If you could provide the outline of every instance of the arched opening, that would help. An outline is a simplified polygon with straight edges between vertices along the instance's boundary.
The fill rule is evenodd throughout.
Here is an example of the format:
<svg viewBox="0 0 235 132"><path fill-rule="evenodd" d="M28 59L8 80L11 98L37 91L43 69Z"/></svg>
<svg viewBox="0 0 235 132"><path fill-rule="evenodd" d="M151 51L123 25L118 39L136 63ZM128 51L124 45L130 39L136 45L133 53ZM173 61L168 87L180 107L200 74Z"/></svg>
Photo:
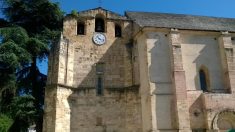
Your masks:
<svg viewBox="0 0 235 132"><path fill-rule="evenodd" d="M121 37L122 35L122 31L121 26L120 26L116 24L115 25L115 37Z"/></svg>
<svg viewBox="0 0 235 132"><path fill-rule="evenodd" d="M222 111L215 115L214 119L212 121L212 129L217 130L232 131L233 130L234 132L235 128L235 114L234 110L228 110L230 109Z"/></svg>
<svg viewBox="0 0 235 132"><path fill-rule="evenodd" d="M208 69L204 66L202 66L199 71L199 77L200 85L200 89L204 92L208 92L209 90L210 85L209 76Z"/></svg>
<svg viewBox="0 0 235 132"><path fill-rule="evenodd" d="M206 81L206 75L204 71L205 70L200 69L199 74L200 80L200 84L201 90L206 91L207 91L208 87Z"/></svg>
<svg viewBox="0 0 235 132"><path fill-rule="evenodd" d="M95 19L95 32L104 32L105 30L105 23L103 18L98 17L98 18Z"/></svg>
<svg viewBox="0 0 235 132"><path fill-rule="evenodd" d="M81 22L78 22L77 25L77 35L85 35L85 24Z"/></svg>

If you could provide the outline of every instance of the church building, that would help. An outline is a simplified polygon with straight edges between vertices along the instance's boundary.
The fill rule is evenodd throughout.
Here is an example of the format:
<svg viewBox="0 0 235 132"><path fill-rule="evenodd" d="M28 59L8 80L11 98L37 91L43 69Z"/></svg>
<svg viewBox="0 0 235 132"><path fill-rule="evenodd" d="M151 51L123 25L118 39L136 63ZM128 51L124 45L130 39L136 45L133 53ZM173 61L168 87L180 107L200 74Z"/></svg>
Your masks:
<svg viewBox="0 0 235 132"><path fill-rule="evenodd" d="M43 129L44 132L223 132L235 129L235 19L187 15L146 12L125 12L124 16L104 9L99 7L99 8L92 9L65 16L63 23L63 31L59 42L52 47L49 59L48 77L45 95L45 105Z"/></svg>

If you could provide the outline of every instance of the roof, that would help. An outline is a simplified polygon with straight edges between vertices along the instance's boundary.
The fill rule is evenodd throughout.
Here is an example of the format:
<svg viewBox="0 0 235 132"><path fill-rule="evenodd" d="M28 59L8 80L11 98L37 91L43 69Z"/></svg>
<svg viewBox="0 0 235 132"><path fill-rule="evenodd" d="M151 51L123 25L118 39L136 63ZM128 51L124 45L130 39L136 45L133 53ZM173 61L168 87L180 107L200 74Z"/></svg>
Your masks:
<svg viewBox="0 0 235 132"><path fill-rule="evenodd" d="M92 13L95 11L105 12L106 16L105 17L109 19L115 19L124 20L128 20L127 17L114 12L103 8L102 7L99 7L95 8L82 11L79 11L78 13L80 18L81 17L85 17L83 18L89 17L94 18L96 14L97 13ZM69 16L72 14L67 14L67 16Z"/></svg>
<svg viewBox="0 0 235 132"><path fill-rule="evenodd" d="M169 28L185 29L192 30L202 30L221 31L226 31L235 32L235 19L231 18L220 18L216 17L196 16L191 15L173 14L161 13L141 12L126 12L126 16L131 19L140 26L143 27L150 27Z"/></svg>

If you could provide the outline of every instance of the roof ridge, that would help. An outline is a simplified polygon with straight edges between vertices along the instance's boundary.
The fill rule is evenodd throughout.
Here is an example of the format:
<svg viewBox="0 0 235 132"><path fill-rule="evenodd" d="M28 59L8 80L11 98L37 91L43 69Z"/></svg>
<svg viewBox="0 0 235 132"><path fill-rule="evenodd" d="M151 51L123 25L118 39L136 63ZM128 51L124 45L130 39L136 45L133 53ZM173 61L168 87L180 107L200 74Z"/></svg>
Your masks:
<svg viewBox="0 0 235 132"><path fill-rule="evenodd" d="M227 19L235 19L235 18L222 17L212 16L197 15L192 14L188 14L174 13L159 12L154 12L140 11L125 11L125 14L132 13L143 13L154 14L158 14L173 15L185 16L198 17L212 18Z"/></svg>
<svg viewBox="0 0 235 132"><path fill-rule="evenodd" d="M77 13L87 12L87 11L100 9L106 11L120 16L125 17L124 15L117 13L108 9L106 9L102 7L98 7L89 9L81 11L80 11Z"/></svg>
<svg viewBox="0 0 235 132"><path fill-rule="evenodd" d="M229 18L215 17L201 16L193 15L181 14L177 14L150 12L137 12L131 11L133 12L126 12L126 14L127 18L131 19L137 24L142 27L150 27L169 28L174 28L190 30L199 30L218 31L226 31L235 32L235 18Z"/></svg>

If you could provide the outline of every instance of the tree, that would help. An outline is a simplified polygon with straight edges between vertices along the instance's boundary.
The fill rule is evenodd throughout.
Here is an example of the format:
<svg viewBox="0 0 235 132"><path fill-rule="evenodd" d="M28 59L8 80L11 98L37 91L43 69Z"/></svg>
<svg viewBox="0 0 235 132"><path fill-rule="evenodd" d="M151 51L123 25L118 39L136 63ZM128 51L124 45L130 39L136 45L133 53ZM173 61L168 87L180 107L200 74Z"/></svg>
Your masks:
<svg viewBox="0 0 235 132"><path fill-rule="evenodd" d="M60 9L58 5L59 4L52 3L48 0L4 0L6 5L5 4L6 8L2 11L6 16L8 18L9 22L16 24L25 28L30 35L34 35L39 33L39 34L47 28L51 30L60 30L61 28L62 21L61 21L63 17L63 13Z"/></svg>
<svg viewBox="0 0 235 132"><path fill-rule="evenodd" d="M2 18L0 18L0 28L6 27L9 23L4 19Z"/></svg>
<svg viewBox="0 0 235 132"><path fill-rule="evenodd" d="M35 98L30 95L24 95L26 96L16 97L14 98L12 103L11 104L11 115L14 115L11 117L15 120L14 121L9 129L10 132L17 132L15 131L22 132L26 132L30 124L28 123L33 123L34 121L35 115L37 115L37 111L34 106L34 102Z"/></svg>
<svg viewBox="0 0 235 132"><path fill-rule="evenodd" d="M31 55L24 49L27 38L28 37L26 31L21 28L15 27L13 28L2 28L0 29L0 33L2 37L2 43L0 46L0 76L1 80L0 85L0 91L2 94L1 93L0 97L3 96L1 101L2 105L0 110L4 112L3 108L8 106L12 97L12 95L14 95L16 88L16 78L15 74L16 70L21 68L28 64L31 60Z"/></svg>
<svg viewBox="0 0 235 132"><path fill-rule="evenodd" d="M0 127L0 131L3 132L8 132L10 128L13 123L13 120L6 115L1 114L0 117L0 125L1 123Z"/></svg>
<svg viewBox="0 0 235 132"><path fill-rule="evenodd" d="M10 117L14 120L11 129L8 131L26 131L30 124L34 123L42 114L41 106L38 111L35 103L40 102L35 100L37 99L33 96L31 96L34 89L31 87L27 87L27 85L31 86L30 77L32 76L30 63L32 62L33 55L31 49L29 49L33 41L34 46L31 47L35 49L34 50L38 49L47 53L48 49L44 43L39 40L35 38L30 38L27 33L23 28L17 27L9 27L5 28L1 28L0 33L3 38L2 43L0 46L0 63L1 68L0 79L5 81L0 82L0 88L2 95L0 108L0 112L12 116ZM43 82L41 78L37 78L38 86L41 86L42 89L45 85L45 76ZM42 76L37 72L38 77ZM27 82L24 80L29 79Z"/></svg>
<svg viewBox="0 0 235 132"><path fill-rule="evenodd" d="M12 107L12 101L13 103L16 96L23 96L21 94L32 95L33 99L33 105L36 111L34 121L36 123L36 127L37 131L42 131L42 122L44 90L46 80L46 76L41 73L40 72L37 67L37 62L46 58L51 44L53 44L58 40L62 26L62 22L63 14L58 5L50 2L49 0L4 0L5 7L3 11L8 22L7 28L1 29L1 33L4 38L3 44L0 45L0 60L0 70L2 70L0 77L7 79L0 86L2 90L8 87L9 91L6 91L6 96L13 96L5 102L10 105L2 108L3 112L9 109L8 107ZM14 31L18 28L12 27L12 25L22 26L21 30ZM27 58L22 58L21 54L18 54L19 52L28 55L23 55ZM22 30L23 34L19 34L16 32L21 32ZM19 121L16 117L15 122ZM12 49L13 47L14 51L8 49ZM4 52L8 50L10 51L8 52ZM23 101L29 101L28 99ZM27 121L29 125L30 122ZM5 101L1 101L2 103Z"/></svg>

